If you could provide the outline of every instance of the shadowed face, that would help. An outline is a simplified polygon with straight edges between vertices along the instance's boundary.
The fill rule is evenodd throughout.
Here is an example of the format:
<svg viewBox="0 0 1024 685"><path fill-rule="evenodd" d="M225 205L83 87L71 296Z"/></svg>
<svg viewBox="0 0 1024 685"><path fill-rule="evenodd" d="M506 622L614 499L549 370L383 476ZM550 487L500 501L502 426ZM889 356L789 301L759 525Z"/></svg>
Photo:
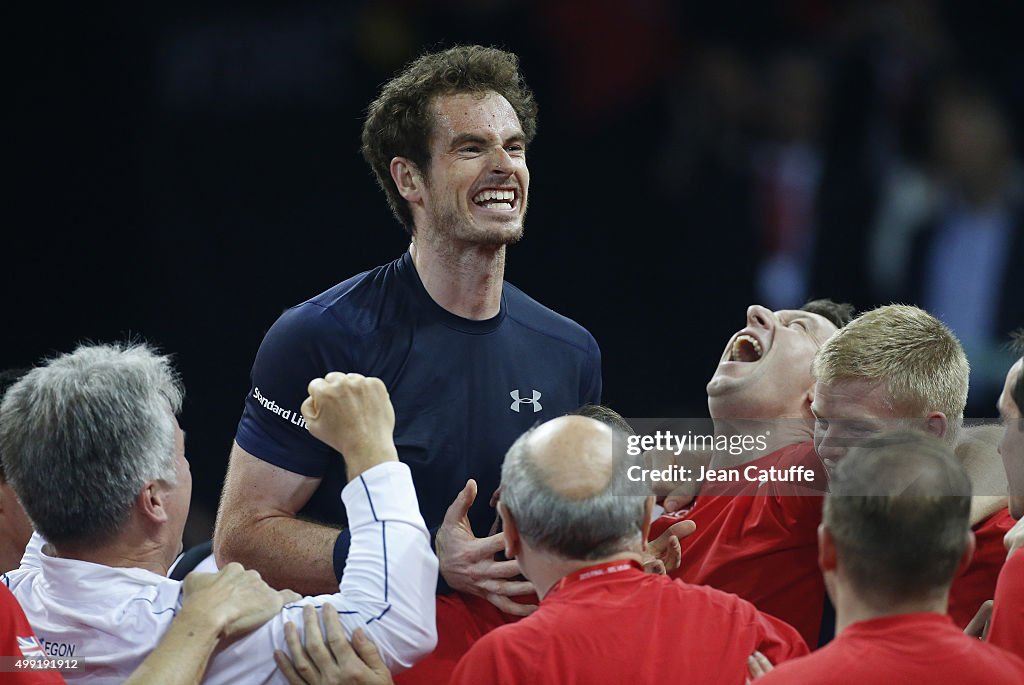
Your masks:
<svg viewBox="0 0 1024 685"><path fill-rule="evenodd" d="M887 388L882 384L859 380L847 380L827 384L820 382L816 383L812 411L815 417L815 431L814 436L815 450L830 469L847 454L848 449L885 431L896 427L895 422L899 415L891 403Z"/></svg>
<svg viewBox="0 0 1024 685"><path fill-rule="evenodd" d="M815 419L814 443L818 455L830 469L847 454L848 450L882 433L894 430L920 430L941 439L947 436L947 419L942 412L930 411L923 415L919 412L913 412L895 404L885 383L863 380L838 380L831 383L816 382L811 409Z"/></svg>

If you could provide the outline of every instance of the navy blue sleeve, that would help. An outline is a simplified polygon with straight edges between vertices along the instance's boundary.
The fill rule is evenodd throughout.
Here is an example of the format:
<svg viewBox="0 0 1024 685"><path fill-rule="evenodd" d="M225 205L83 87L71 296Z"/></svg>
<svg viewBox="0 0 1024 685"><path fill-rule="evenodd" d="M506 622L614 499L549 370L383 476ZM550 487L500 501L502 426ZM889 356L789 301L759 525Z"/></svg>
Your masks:
<svg viewBox="0 0 1024 685"><path fill-rule="evenodd" d="M251 377L252 383L236 433L236 442L247 452L278 467L306 476L322 478L329 462L342 459L335 451L309 434L299 409L307 396L307 386L311 380L332 371L349 371L346 348L340 327L329 312L317 304L306 303L286 311L269 330L261 344L252 368Z"/></svg>
<svg viewBox="0 0 1024 685"><path fill-rule="evenodd" d="M595 339L588 333L590 347L587 352L587 357L585 361L581 378L581 389L580 406L587 404L601 404L602 386L601 354L600 349Z"/></svg>

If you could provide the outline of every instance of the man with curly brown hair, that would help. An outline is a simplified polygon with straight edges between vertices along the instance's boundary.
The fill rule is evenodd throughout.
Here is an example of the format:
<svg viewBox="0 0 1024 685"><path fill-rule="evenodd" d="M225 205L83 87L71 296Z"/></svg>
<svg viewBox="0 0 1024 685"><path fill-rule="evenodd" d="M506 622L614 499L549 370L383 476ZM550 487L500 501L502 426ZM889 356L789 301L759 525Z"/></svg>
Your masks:
<svg viewBox="0 0 1024 685"><path fill-rule="evenodd" d="M502 546L500 535L478 538L496 519L488 500L498 485L503 455L511 443L531 425L601 399L600 351L594 339L583 327L543 306L503 280L506 246L522 238L530 181L525 151L536 133L536 104L520 73L516 55L492 48L464 46L418 57L385 86L370 105L362 134L362 150L395 215L412 239L408 251L393 262L358 275L285 312L265 336L252 368L252 385L237 432L217 522L214 549L219 562L236 561L257 569L270 584L316 594L333 588L343 575L349 543L343 512L334 494L345 481L340 461L305 431L299 411L307 380L335 370L380 377L388 386L397 416L395 439L401 460L411 467L425 521L436 537L441 591L458 590L479 611L524 614L532 609L510 599L531 591L514 561L494 561Z"/></svg>

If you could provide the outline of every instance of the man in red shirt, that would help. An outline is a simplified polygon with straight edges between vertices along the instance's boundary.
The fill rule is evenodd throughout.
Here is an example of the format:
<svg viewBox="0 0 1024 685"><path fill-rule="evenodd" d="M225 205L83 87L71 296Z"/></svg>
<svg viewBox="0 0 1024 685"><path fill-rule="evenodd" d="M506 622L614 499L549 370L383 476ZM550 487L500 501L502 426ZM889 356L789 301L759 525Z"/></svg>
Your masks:
<svg viewBox="0 0 1024 685"><path fill-rule="evenodd" d="M1004 496L989 494L1005 489L1005 476L996 449L977 438L985 429L962 427L968 388L969 364L960 342L944 324L920 308L904 305L888 305L862 314L823 345L814 362L815 388L812 410L816 418L815 443L818 454L829 467L842 460L849 447L893 428L919 430L941 439L954 449L957 457L966 468L978 494L972 501L971 521L978 544L970 565L953 583L949 601L949 613L961 628L967 625L983 602L993 597L996 580L1005 558L1002 537L1013 525Z"/></svg>
<svg viewBox="0 0 1024 685"><path fill-rule="evenodd" d="M685 683L744 683L748 673L748 658L757 650L776 663L808 651L795 629L737 597L708 587L695 586L640 570L653 499L626 495L623 440L607 425L585 416L559 417L525 433L508 451L502 470L502 495L499 507L507 557L518 559L524 575L534 584L541 599L538 611L514 624L503 626L482 637L459 662L452 681L456 685L484 683L663 683L666 673Z"/></svg>
<svg viewBox="0 0 1024 685"><path fill-rule="evenodd" d="M1004 433L999 449L1008 479L1010 513L1016 519L1024 518L1024 414L1024 355L1009 370L998 404L999 412L1004 424ZM1024 658L1024 552L1012 548L1010 554L999 576L995 591L995 600L988 639L991 643L1010 650ZM1020 351L1024 353L1024 332L1017 339Z"/></svg>
<svg viewBox="0 0 1024 685"><path fill-rule="evenodd" d="M39 660L46 658L43 647L34 634L19 604L6 586L0 583L0 673L4 674L4 682L13 685L52 685L61 684L65 682L56 670L32 667Z"/></svg>
<svg viewBox="0 0 1024 685"><path fill-rule="evenodd" d="M948 445L919 431L893 432L850 451L833 472L819 536L819 560L837 616L837 637L810 656L782 664L757 682L769 685L776 683L805 683L856 684L886 682L962 685L1024 682L1024 660L963 634L947 614L948 595L954 573L970 561L974 539L969 526L972 484Z"/></svg>
<svg viewBox="0 0 1024 685"><path fill-rule="evenodd" d="M747 310L747 326L731 337L707 389L709 409L716 437L765 436L765 449L744 450L739 456L717 451L707 466L717 470L775 469L805 468L814 476L800 483L772 481L705 482L693 507L664 515L652 525L652 539L683 518L696 522L696 532L681 540L682 563L672 576L688 583L707 585L739 595L762 610L795 626L809 645L818 645L826 589L817 565L817 528L821 518L821 496L827 488L827 474L813 448L813 416L810 411L814 384L811 368L817 349L852 317L852 307L818 299L799 310L771 311L755 304ZM673 508L670 496L665 507Z"/></svg>

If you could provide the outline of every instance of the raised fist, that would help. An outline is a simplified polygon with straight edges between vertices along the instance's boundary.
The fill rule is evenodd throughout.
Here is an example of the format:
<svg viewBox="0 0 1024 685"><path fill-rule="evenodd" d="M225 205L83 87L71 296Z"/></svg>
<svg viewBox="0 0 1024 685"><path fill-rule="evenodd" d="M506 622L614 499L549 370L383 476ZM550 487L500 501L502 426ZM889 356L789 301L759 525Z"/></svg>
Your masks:
<svg viewBox="0 0 1024 685"><path fill-rule="evenodd" d="M330 372L325 377L312 380L308 386L309 395L302 405L301 410L310 433L342 454L345 460L349 480L375 465L388 461L397 461L397 452L393 440L395 415L386 387L380 379L353 373Z"/></svg>

